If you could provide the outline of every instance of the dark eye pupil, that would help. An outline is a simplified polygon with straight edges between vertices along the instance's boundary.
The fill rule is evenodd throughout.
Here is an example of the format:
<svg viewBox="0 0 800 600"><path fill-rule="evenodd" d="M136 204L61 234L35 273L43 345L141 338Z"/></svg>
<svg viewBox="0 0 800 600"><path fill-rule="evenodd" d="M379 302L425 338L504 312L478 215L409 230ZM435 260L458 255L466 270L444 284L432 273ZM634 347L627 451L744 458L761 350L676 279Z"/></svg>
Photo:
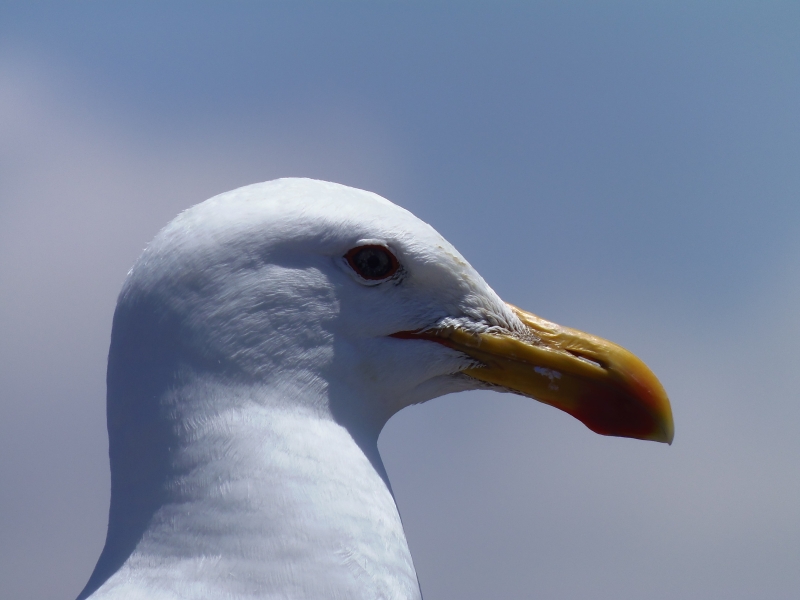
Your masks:
<svg viewBox="0 0 800 600"><path fill-rule="evenodd" d="M376 246L365 246L354 248L347 253L345 257L355 271L364 278L375 280L387 278L395 273L399 265L390 251L383 247L375 245Z"/></svg>
<svg viewBox="0 0 800 600"><path fill-rule="evenodd" d="M369 278L380 278L386 276L392 268L392 262L385 250L374 248L366 248L359 251L354 255L353 260L358 271L363 276Z"/></svg>

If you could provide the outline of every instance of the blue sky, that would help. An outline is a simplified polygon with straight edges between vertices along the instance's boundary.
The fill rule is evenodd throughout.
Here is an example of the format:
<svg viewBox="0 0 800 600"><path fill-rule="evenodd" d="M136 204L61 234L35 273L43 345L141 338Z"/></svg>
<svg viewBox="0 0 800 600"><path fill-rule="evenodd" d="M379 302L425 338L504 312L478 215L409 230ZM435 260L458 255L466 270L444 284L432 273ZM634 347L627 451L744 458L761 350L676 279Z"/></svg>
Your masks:
<svg viewBox="0 0 800 600"><path fill-rule="evenodd" d="M104 368L115 297L130 265L150 238L180 210L227 189L280 176L312 176L379 192L432 224L464 254L504 299L551 319L610 338L638 353L662 379L674 403L677 436L672 448L596 436L565 415L520 397L483 393L457 395L403 411L385 429L381 443L426 598L791 598L800 588L800 441L796 336L800 335L800 9L795 3L427 3L403 2L143 3L0 4L0 468L0 581L13 597L71 599L84 584L103 542L108 495L104 416Z"/></svg>

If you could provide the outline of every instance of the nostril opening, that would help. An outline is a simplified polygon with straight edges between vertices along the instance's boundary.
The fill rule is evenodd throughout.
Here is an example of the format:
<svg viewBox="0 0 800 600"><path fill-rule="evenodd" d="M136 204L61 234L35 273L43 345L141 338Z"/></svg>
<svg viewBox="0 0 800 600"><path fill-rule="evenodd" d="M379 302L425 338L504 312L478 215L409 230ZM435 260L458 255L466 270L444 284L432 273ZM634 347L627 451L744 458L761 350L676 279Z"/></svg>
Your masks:
<svg viewBox="0 0 800 600"><path fill-rule="evenodd" d="M605 368L605 366L599 362L591 358L589 358L578 353L573 351L568 351L570 354L583 361L600 368Z"/></svg>

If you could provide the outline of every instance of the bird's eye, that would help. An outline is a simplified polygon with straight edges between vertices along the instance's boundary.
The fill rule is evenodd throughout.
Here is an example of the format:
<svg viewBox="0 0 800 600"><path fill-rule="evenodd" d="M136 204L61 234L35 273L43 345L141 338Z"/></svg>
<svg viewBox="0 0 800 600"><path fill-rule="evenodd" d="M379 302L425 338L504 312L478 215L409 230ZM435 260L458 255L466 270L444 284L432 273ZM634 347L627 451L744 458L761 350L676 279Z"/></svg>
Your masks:
<svg viewBox="0 0 800 600"><path fill-rule="evenodd" d="M395 274L399 267L399 263L393 254L385 247L377 245L364 245L353 248L346 253L345 258L353 270L364 279L371 280L382 280L390 277Z"/></svg>

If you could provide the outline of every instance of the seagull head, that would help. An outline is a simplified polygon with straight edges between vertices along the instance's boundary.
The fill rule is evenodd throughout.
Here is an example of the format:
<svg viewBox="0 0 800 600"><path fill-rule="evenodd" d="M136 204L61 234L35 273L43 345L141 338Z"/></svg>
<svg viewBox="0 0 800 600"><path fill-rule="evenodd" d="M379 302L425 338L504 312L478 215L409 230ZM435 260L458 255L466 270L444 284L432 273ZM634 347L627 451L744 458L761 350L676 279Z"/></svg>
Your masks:
<svg viewBox="0 0 800 600"><path fill-rule="evenodd" d="M597 433L671 443L674 432L669 402L658 380L637 357L609 341L547 321L502 301L457 250L431 227L407 211L374 194L336 184L305 179L284 179L245 187L210 199L182 213L157 236L132 270L120 297L111 354L131 356L138 346L138 360L154 362L168 352L172 373L193 372L233 383L271 388L270 402L328 414L351 429L375 438L391 415L406 406L460 390L488 388L525 395L568 412Z"/></svg>

